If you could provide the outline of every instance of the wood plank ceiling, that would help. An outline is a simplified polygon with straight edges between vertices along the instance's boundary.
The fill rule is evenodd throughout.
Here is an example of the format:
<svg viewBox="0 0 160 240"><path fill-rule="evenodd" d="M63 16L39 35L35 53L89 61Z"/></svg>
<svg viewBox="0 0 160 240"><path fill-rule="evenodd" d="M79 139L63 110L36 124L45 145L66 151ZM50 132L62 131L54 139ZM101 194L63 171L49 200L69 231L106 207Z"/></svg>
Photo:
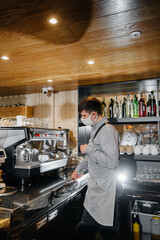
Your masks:
<svg viewBox="0 0 160 240"><path fill-rule="evenodd" d="M76 89L77 86L122 81L127 81L141 79L158 78L160 75L160 1L156 0L51 0L1 0L0 9L0 57L6 55L11 59L7 61L0 59L0 95L6 95L26 93L41 92L43 87L53 86L56 91L62 91ZM142 35L139 39L130 39L130 33L137 30L141 31ZM52 17L58 19L58 24L52 25L47 21ZM96 64L90 65L86 63L90 60L94 60ZM53 79L52 83L47 82L48 79Z"/></svg>

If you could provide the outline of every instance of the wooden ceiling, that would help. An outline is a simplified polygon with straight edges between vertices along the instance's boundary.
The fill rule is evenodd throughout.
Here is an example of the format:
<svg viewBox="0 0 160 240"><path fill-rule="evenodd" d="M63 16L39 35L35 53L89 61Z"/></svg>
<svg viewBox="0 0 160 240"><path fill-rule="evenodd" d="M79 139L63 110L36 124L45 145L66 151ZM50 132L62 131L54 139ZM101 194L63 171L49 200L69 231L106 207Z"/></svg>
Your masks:
<svg viewBox="0 0 160 240"><path fill-rule="evenodd" d="M77 89L78 86L131 80L157 78L160 76L160 1L156 0L51 0L1 0L0 5L0 56L6 55L11 59L7 61L0 59L0 95L8 95L25 93L42 92L42 87L53 86L56 91L61 91ZM130 39L130 33L137 30L141 31L143 35L138 39ZM48 19L52 17L58 18L58 24L52 25L48 23ZM96 64L92 65L86 64L90 60L94 60ZM48 79L53 79L52 83L47 82Z"/></svg>

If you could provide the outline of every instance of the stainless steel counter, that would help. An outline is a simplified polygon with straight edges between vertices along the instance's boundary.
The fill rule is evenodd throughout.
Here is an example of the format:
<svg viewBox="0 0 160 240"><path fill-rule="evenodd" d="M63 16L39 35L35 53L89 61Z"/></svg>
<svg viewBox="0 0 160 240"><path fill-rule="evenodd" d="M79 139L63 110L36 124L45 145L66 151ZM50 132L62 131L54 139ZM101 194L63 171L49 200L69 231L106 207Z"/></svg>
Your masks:
<svg viewBox="0 0 160 240"><path fill-rule="evenodd" d="M41 180L35 183L31 186L26 186L22 188L23 187L19 186L17 188L17 192L12 195L8 196L0 197L0 211L5 210L7 210L11 212L15 211L19 208L30 205L34 205L34 201L38 201L37 200L45 197L50 194L50 193L63 186L67 181L68 180L62 179L60 178L56 180L51 178L46 178L48 179Z"/></svg>
<svg viewBox="0 0 160 240"><path fill-rule="evenodd" d="M86 185L87 183L82 184L82 186L76 187L72 187L72 186L68 188L65 186L68 186L68 179L64 179L59 177L48 176L39 178L33 182L32 186L17 187L17 192L12 195L8 196L0 197L0 232L8 232L9 235L15 234L19 231L21 231L29 226L34 224L44 218L46 223L50 221L50 219L58 214L60 209L65 206L74 199L75 196L79 195ZM68 191L62 191L62 194L56 194L59 190L67 188L67 190Z"/></svg>

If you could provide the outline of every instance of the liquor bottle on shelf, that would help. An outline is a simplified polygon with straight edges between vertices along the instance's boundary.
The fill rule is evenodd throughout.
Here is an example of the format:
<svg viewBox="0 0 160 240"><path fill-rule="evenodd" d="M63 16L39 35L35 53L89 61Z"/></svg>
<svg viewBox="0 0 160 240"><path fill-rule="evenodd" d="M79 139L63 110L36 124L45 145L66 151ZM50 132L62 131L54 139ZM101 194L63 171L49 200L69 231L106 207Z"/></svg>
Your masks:
<svg viewBox="0 0 160 240"><path fill-rule="evenodd" d="M111 97L108 109L108 118L113 118L113 99Z"/></svg>
<svg viewBox="0 0 160 240"><path fill-rule="evenodd" d="M146 117L146 108L145 99L143 98L144 103L143 104L143 117Z"/></svg>
<svg viewBox="0 0 160 240"><path fill-rule="evenodd" d="M118 116L120 118L122 118L122 101L120 99L119 103L119 107Z"/></svg>
<svg viewBox="0 0 160 240"><path fill-rule="evenodd" d="M131 117L131 105L129 97L129 94L127 94L126 107L126 116L127 118Z"/></svg>
<svg viewBox="0 0 160 240"><path fill-rule="evenodd" d="M142 97L140 95L140 100L138 102L139 116L139 117L143 117L143 109L144 101Z"/></svg>
<svg viewBox="0 0 160 240"><path fill-rule="evenodd" d="M156 101L154 97L153 91L151 91L151 116L156 116Z"/></svg>
<svg viewBox="0 0 160 240"><path fill-rule="evenodd" d="M139 116L138 113L138 103L136 95L134 95L133 106L133 117L136 118Z"/></svg>
<svg viewBox="0 0 160 240"><path fill-rule="evenodd" d="M103 118L106 114L106 107L105 98L103 98L103 100L101 104L102 112L102 113Z"/></svg>
<svg viewBox="0 0 160 240"><path fill-rule="evenodd" d="M151 115L151 94L148 94L147 97L147 116L150 117Z"/></svg>
<svg viewBox="0 0 160 240"><path fill-rule="evenodd" d="M122 117L125 118L126 118L126 98L124 96L123 100L122 109Z"/></svg>
<svg viewBox="0 0 160 240"><path fill-rule="evenodd" d="M134 115L133 106L133 99L131 99L131 117L132 119Z"/></svg>
<svg viewBox="0 0 160 240"><path fill-rule="evenodd" d="M113 118L118 118L118 107L117 96L115 96L113 106Z"/></svg>

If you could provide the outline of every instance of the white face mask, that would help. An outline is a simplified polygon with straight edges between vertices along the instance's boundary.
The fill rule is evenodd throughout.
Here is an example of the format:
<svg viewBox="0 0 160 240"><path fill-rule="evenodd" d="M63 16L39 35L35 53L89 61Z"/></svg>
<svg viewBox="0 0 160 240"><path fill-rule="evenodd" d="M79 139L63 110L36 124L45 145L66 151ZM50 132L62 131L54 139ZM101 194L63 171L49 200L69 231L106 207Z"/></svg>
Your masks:
<svg viewBox="0 0 160 240"><path fill-rule="evenodd" d="M92 122L91 117L92 113L91 113L88 118L85 119L81 118L82 123L87 126L89 126L94 125L98 118L98 114L95 120L93 121Z"/></svg>

